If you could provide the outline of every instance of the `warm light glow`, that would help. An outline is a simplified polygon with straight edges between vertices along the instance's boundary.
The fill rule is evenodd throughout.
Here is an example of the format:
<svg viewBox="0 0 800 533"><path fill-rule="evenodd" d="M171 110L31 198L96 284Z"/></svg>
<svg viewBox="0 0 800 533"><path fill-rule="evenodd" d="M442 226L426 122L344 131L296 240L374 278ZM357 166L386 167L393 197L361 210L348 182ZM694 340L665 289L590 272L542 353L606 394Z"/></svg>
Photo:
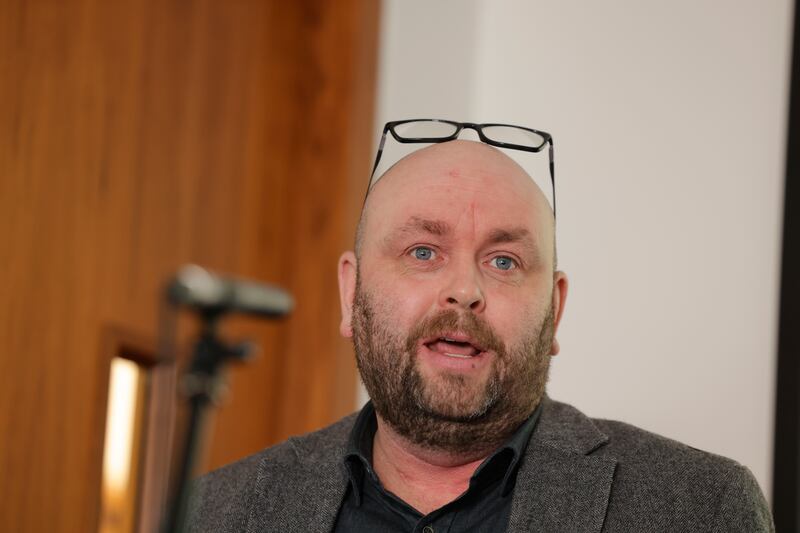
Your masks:
<svg viewBox="0 0 800 533"><path fill-rule="evenodd" d="M136 413L138 382L140 378L140 370L135 363L126 359L116 358L112 361L110 378L103 467L103 484L106 489L113 492L125 492L130 478L135 429L136 425Z"/></svg>
<svg viewBox="0 0 800 533"><path fill-rule="evenodd" d="M98 529L99 533L133 533L137 528L138 500L141 490L141 459L143 451L143 432L146 386L148 375L146 368L129 359L122 357L115 357L111 362L109 380L103 465L101 514Z"/></svg>

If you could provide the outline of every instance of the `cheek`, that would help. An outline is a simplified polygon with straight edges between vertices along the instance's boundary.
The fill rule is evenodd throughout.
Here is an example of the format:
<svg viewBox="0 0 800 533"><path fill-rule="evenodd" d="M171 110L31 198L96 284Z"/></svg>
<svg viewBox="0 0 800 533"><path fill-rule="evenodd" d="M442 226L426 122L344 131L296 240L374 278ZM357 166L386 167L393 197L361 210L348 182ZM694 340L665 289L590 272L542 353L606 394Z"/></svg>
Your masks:
<svg viewBox="0 0 800 533"><path fill-rule="evenodd" d="M487 296L486 318L496 332L509 345L517 344L523 339L527 338L538 328L549 309L550 303L549 297L529 298L522 299L518 294L504 297L495 294L493 299Z"/></svg>
<svg viewBox="0 0 800 533"><path fill-rule="evenodd" d="M407 331L429 312L435 299L435 290L427 284L422 282L398 278L390 280L373 280L368 289L373 296L373 301L378 309L379 313L393 324Z"/></svg>

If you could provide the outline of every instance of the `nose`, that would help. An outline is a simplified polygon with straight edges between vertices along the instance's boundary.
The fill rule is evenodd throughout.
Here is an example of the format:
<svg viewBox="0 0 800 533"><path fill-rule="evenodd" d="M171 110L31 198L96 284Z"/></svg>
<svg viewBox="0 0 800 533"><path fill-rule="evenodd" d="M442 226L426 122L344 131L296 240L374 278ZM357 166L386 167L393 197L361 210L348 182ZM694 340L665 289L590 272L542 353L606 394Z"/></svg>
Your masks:
<svg viewBox="0 0 800 533"><path fill-rule="evenodd" d="M457 307L476 313L482 312L485 307L485 298L478 271L474 264L455 265L451 264L447 275L447 279L442 288L439 295L439 305L444 308Z"/></svg>

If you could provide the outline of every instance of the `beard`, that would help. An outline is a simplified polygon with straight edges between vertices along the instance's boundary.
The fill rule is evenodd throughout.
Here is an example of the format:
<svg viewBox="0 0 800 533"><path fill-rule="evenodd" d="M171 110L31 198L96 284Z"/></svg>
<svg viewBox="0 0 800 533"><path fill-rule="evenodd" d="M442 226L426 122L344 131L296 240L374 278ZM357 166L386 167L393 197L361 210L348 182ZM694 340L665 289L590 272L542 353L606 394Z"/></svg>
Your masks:
<svg viewBox="0 0 800 533"><path fill-rule="evenodd" d="M460 454L482 453L500 445L529 417L544 396L550 363L549 353L554 335L554 317L551 303L541 321L530 317L526 336L513 346L507 346L483 318L473 313L448 309L424 319L404 337L392 324L390 312L379 316L373 299L362 288L357 277L353 311L354 344L358 369L378 415L401 436L420 447ZM422 339L437 337L444 332L457 330L465 333L486 352L495 354L486 380L452 372L442 371L426 377L420 370L416 355Z"/></svg>

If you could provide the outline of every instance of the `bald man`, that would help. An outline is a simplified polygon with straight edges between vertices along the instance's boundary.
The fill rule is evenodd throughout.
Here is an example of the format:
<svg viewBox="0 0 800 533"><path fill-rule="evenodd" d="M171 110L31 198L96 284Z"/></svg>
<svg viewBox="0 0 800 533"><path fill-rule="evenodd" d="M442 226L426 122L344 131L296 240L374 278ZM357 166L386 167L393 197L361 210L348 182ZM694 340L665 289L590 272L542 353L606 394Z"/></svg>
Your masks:
<svg viewBox="0 0 800 533"><path fill-rule="evenodd" d="M773 525L762 494L749 471L731 460L705 453L619 422L590 419L572 407L549 399L545 394L550 358L560 352L556 334L567 296L568 278L556 266L553 211L532 178L501 150L478 142L455 140L420 149L395 164L370 190L360 221L354 251L343 253L338 265L343 335L353 339L359 371L372 400L360 411L321 431L293 439L201 478L192 513L192 529L199 531L439 532L772 531Z"/></svg>

